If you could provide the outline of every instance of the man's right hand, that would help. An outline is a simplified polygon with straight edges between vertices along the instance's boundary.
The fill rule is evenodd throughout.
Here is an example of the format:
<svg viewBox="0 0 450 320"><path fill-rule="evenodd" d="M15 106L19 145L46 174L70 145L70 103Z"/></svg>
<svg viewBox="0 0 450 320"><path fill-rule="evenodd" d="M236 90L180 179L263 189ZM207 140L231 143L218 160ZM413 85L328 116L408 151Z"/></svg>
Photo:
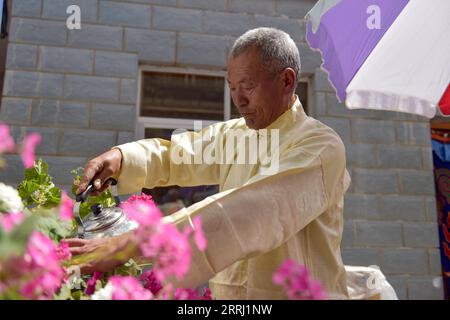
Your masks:
<svg viewBox="0 0 450 320"><path fill-rule="evenodd" d="M111 177L116 177L120 174L122 159L122 154L120 149L112 149L89 161L86 165L84 169L84 173L81 181L79 185L77 190L77 194L79 194L85 190L91 181L93 182L95 191L92 195L97 195L101 193L109 187L110 182L104 183Z"/></svg>

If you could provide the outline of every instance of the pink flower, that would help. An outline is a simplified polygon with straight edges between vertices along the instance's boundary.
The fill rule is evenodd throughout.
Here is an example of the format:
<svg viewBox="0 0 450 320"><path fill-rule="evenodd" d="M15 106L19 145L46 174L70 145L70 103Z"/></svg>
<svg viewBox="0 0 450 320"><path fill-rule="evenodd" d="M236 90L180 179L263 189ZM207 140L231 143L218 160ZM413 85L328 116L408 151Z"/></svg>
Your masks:
<svg viewBox="0 0 450 320"><path fill-rule="evenodd" d="M13 230L15 226L21 224L25 218L24 214L22 213L10 213L8 214L0 214L0 226L7 232L9 232Z"/></svg>
<svg viewBox="0 0 450 320"><path fill-rule="evenodd" d="M20 291L23 296L29 299L49 300L53 298L53 295L61 285L63 274L63 272L58 270L49 270L41 269L37 276L31 280L27 282L22 287Z"/></svg>
<svg viewBox="0 0 450 320"><path fill-rule="evenodd" d="M196 290L195 290L188 288L187 289L181 288L177 288L175 291L174 295L174 299L177 300L212 300L211 291L209 288L205 288L203 293L200 293Z"/></svg>
<svg viewBox="0 0 450 320"><path fill-rule="evenodd" d="M169 282L162 288L158 295L158 300L170 300L172 299L173 283Z"/></svg>
<svg viewBox="0 0 450 320"><path fill-rule="evenodd" d="M193 220L194 228L195 232L194 233L194 240L198 248L202 251L204 251L206 248L207 242L202 229L202 225L201 218L199 217L195 217Z"/></svg>
<svg viewBox="0 0 450 320"><path fill-rule="evenodd" d="M189 269L191 258L191 249L189 243L189 234L193 231L188 229L181 233L174 225L166 224L161 221L162 214L150 196L143 195L141 196L132 196L125 202L121 206L129 218L138 222L140 226L135 232L142 254L154 261L154 268L152 273L145 273L142 277L147 288L153 289L152 291L155 295L160 289L155 281L162 282L169 276L175 275L179 280L186 274ZM195 220L195 228L200 232L197 236L200 247L204 248L206 242L201 231L201 224L199 220Z"/></svg>
<svg viewBox="0 0 450 320"><path fill-rule="evenodd" d="M71 259L72 256L70 251L68 243L63 240L62 240L58 246L56 248L56 254L59 260L62 261Z"/></svg>
<svg viewBox="0 0 450 320"><path fill-rule="evenodd" d="M60 266L49 261L48 266L38 266L28 253L23 256L12 256L1 262L0 267L2 273L8 276L2 280L2 290L7 291L17 291L23 298L30 299L51 299L53 295L60 287L65 275L64 271Z"/></svg>
<svg viewBox="0 0 450 320"><path fill-rule="evenodd" d="M286 281L285 280L289 278L293 272L296 266L296 263L292 260L288 259L281 264L276 272L274 273L273 278L273 282L276 284L282 284Z"/></svg>
<svg viewBox="0 0 450 320"><path fill-rule="evenodd" d="M138 229L138 236L141 240L140 244L140 248L143 255L154 260L154 272L156 277L159 281L163 281L167 276L174 275L180 280L189 270L191 259L191 251L187 235L178 231L176 227L170 224L161 224L156 232L150 234L147 229L142 231L143 235L139 235L140 231Z"/></svg>
<svg viewBox="0 0 450 320"><path fill-rule="evenodd" d="M32 133L25 138L23 143L22 158L23 163L25 168L31 168L34 166L35 158L35 149L37 145L41 142L41 138L40 134L36 133Z"/></svg>
<svg viewBox="0 0 450 320"><path fill-rule="evenodd" d="M153 296L151 292L143 287L139 281L135 278L130 276L113 276L109 278L109 283L111 283L113 287L113 291L112 298L114 300L149 300L153 298Z"/></svg>
<svg viewBox="0 0 450 320"><path fill-rule="evenodd" d="M153 271L154 270L147 270L142 273L140 277L140 281L142 282L144 287L152 292L152 294L156 296L162 289L163 288L160 281L157 279Z"/></svg>
<svg viewBox="0 0 450 320"><path fill-rule="evenodd" d="M59 208L59 213L61 220L71 220L73 216L73 200L69 197L65 191L62 191L61 196L61 202Z"/></svg>
<svg viewBox="0 0 450 320"><path fill-rule="evenodd" d="M46 267L50 266L59 265L59 260L56 251L56 247L54 243L48 238L42 234L36 231L34 231L31 235L28 241L27 250L25 257L34 264L38 266Z"/></svg>
<svg viewBox="0 0 450 320"><path fill-rule="evenodd" d="M143 193L140 195L133 195L131 196L125 201L122 203L129 203L137 201L141 201L154 203L152 197L152 196Z"/></svg>
<svg viewBox="0 0 450 320"><path fill-rule="evenodd" d="M319 282L311 279L305 266L299 265L291 260L286 260L273 275L273 281L274 283L282 286L289 299L294 300L320 300L325 298L325 295Z"/></svg>
<svg viewBox="0 0 450 320"><path fill-rule="evenodd" d="M204 288L203 300L210 300L214 299L212 297L212 293L210 289L211 288Z"/></svg>
<svg viewBox="0 0 450 320"><path fill-rule="evenodd" d="M159 222L162 217L162 213L150 197L141 196L139 199L137 195L136 197L132 197L127 201L124 202L120 205L130 219L136 221L141 227L149 226L153 225Z"/></svg>
<svg viewBox="0 0 450 320"><path fill-rule="evenodd" d="M25 298L34 299L51 299L53 295L60 287L65 275L65 271L60 264L60 260L57 247L50 239L35 230L31 235L28 241L26 252L16 265L17 271L26 281L20 285L20 292ZM63 243L62 251L68 250ZM67 256L67 252L63 252L60 256Z"/></svg>
<svg viewBox="0 0 450 320"><path fill-rule="evenodd" d="M101 279L103 275L103 273L101 272L95 271L92 276L87 282L87 287L85 291L85 294L90 295L94 294L96 287L96 285L97 281Z"/></svg>
<svg viewBox="0 0 450 320"><path fill-rule="evenodd" d="M0 124L0 154L5 152L12 151L15 149L15 144L13 139L10 134L10 131L8 126L4 124Z"/></svg>

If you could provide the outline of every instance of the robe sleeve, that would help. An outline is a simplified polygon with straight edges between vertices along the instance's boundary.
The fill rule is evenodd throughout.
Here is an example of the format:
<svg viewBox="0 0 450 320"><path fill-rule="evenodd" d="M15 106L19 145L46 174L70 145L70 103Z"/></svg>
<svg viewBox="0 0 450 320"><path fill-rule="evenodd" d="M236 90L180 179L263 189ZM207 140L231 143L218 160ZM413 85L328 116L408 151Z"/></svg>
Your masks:
<svg viewBox="0 0 450 320"><path fill-rule="evenodd" d="M121 170L118 179L118 190L119 194L129 194L138 192L143 188L150 188L175 185L182 186L213 185L219 184L220 172L220 165L215 163L209 164L205 163L202 158L203 152L208 146L214 148L216 144L220 143L220 139L214 139L218 132L222 131L225 125L223 122L206 128L199 132L188 131L172 135L171 140L157 139L145 139L113 147L121 150L123 156Z"/></svg>
<svg viewBox="0 0 450 320"><path fill-rule="evenodd" d="M191 267L185 278L176 285L184 287L195 287L205 282L224 269L237 261L266 253L278 247L341 199L349 185L349 177L345 167L345 150L342 142L338 137L331 135L295 145L281 155L278 174L266 177L258 175L244 186L219 193L165 218L167 222L176 223L181 229L193 224L189 221L196 216L202 217L203 230L208 243L206 250L201 253L193 244L193 257Z"/></svg>

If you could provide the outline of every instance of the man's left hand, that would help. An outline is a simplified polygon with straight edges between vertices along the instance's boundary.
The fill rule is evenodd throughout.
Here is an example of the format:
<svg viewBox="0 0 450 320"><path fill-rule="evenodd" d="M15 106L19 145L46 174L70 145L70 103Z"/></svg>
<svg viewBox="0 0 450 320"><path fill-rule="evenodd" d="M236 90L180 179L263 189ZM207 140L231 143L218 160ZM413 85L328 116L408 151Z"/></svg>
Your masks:
<svg viewBox="0 0 450 320"><path fill-rule="evenodd" d="M123 264L133 257L138 255L138 250L132 233L128 233L123 235L115 237L101 238L89 240L83 239L65 239L64 241L69 245L69 249L73 257L70 262L70 265L78 265L80 268L82 273L89 274L93 273L94 271L107 272L111 271L115 268Z"/></svg>

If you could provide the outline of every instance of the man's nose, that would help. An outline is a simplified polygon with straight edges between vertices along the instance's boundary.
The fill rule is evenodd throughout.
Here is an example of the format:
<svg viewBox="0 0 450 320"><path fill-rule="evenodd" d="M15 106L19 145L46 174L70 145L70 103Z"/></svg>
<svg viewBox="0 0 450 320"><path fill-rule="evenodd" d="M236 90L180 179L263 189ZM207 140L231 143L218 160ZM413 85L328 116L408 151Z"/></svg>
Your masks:
<svg viewBox="0 0 450 320"><path fill-rule="evenodd" d="M248 97L244 94L243 94L241 90L238 90L234 96L234 100L233 98L235 104L239 109L247 107L249 103L249 101Z"/></svg>

